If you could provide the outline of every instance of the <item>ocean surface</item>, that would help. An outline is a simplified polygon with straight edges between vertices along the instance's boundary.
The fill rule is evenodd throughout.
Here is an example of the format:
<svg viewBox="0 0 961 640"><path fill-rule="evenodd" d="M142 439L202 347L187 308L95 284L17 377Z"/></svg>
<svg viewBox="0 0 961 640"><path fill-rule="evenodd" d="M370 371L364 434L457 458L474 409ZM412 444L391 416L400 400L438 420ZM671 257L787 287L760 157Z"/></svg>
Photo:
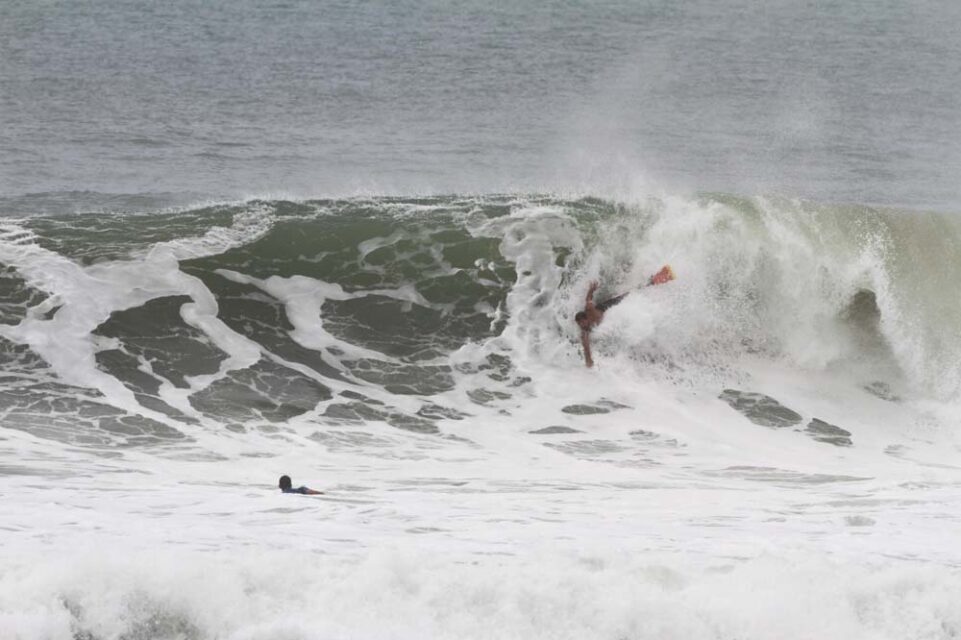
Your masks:
<svg viewBox="0 0 961 640"><path fill-rule="evenodd" d="M961 129L961 5L950 2L411 2L4 0L0 13L0 638L15 640L597 639L601 640L934 639L961 637ZM574 316L594 279L602 297L630 292L593 333L595 368L585 368ZM282 495L276 485L283 473L325 495ZM677 276L670 283L644 286L664 264Z"/></svg>

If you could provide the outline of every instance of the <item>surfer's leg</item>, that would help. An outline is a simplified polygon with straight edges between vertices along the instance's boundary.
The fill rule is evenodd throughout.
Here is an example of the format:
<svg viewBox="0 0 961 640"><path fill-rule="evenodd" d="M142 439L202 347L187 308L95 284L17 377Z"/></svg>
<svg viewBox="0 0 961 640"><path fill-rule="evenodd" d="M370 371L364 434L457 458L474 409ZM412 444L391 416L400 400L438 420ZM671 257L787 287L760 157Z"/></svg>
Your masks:
<svg viewBox="0 0 961 640"><path fill-rule="evenodd" d="M629 294L625 293L620 295L603 301L595 306L599 311L604 312L613 306L621 302L621 301Z"/></svg>

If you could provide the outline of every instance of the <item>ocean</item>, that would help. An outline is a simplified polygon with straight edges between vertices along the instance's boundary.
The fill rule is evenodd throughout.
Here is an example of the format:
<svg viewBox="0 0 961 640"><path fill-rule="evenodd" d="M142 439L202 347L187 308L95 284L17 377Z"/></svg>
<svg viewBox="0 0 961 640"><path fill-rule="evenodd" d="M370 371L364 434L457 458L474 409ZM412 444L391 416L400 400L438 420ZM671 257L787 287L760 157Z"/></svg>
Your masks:
<svg viewBox="0 0 961 640"><path fill-rule="evenodd" d="M936 639L961 637L961 432L961 144L961 8L950 2L410 2L7 0L0 7L0 637L15 640L610 639ZM600 299L628 292L591 334L595 367L586 367L574 318L593 280ZM276 486L284 474L324 495L284 495ZM674 280L647 285L668 264Z"/></svg>

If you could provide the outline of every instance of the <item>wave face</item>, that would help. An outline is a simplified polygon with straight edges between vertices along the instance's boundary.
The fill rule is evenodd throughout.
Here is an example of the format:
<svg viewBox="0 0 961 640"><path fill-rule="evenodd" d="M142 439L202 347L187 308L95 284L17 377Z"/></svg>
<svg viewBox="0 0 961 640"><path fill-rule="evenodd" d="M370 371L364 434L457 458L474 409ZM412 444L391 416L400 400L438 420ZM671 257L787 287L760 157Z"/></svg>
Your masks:
<svg viewBox="0 0 961 640"><path fill-rule="evenodd" d="M593 199L497 196L290 202L260 201L212 206L159 215L106 214L27 218L6 223L0 233L3 296L2 325L6 426L74 444L139 443L187 438L200 424L241 431L302 416L330 425L381 419L396 427L436 433L438 422L481 407L508 407L511 399L537 393L530 376L542 367L560 370L580 367L578 336L572 320L590 280L599 279L610 293L632 291L596 331L595 346L601 366L710 389L745 374L756 361L776 362L809 376L842 371L853 384L887 389L898 395L949 401L957 399L961 374L956 281L961 275L958 223L944 216L716 195L697 200L653 199L632 206ZM668 285L642 289L647 277L668 262L678 277Z"/></svg>

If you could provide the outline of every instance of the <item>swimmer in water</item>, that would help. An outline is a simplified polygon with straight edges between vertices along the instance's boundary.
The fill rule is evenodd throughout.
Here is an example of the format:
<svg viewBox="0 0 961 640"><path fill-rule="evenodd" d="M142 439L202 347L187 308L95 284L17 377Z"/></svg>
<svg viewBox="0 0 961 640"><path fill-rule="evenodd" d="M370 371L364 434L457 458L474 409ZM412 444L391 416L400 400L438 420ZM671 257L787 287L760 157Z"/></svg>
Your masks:
<svg viewBox="0 0 961 640"><path fill-rule="evenodd" d="M314 490L304 486L293 488L291 478L286 475L282 475L279 480L279 487L283 493L290 493L308 495L323 495L323 492Z"/></svg>

